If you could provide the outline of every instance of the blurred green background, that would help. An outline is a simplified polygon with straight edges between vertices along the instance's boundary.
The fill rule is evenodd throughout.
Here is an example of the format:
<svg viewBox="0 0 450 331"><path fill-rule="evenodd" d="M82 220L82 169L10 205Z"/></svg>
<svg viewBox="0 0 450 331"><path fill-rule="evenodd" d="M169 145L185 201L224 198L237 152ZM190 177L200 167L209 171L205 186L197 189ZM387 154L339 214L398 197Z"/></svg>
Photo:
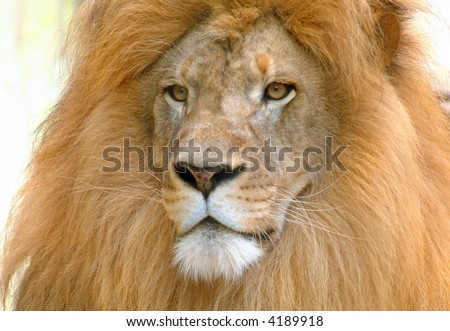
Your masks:
<svg viewBox="0 0 450 331"><path fill-rule="evenodd" d="M79 0L0 0L0 197L0 229L2 229L11 205L12 198L23 180L23 171L29 158L32 144L33 132L54 104L63 85L66 71L60 56L59 50L64 40L65 30L72 14L83 1ZM436 62L424 64L436 75L437 88L448 91L450 72L450 40L449 36L450 8L450 0L430 0L436 10L437 14L431 17L420 17L420 21L431 40L430 46Z"/></svg>
<svg viewBox="0 0 450 331"><path fill-rule="evenodd" d="M0 0L0 156L0 229L2 229L10 208L12 197L22 182L23 172L31 151L33 136L33 132L56 101L65 77L65 69L58 51L64 41L66 27L72 14L83 0Z"/></svg>

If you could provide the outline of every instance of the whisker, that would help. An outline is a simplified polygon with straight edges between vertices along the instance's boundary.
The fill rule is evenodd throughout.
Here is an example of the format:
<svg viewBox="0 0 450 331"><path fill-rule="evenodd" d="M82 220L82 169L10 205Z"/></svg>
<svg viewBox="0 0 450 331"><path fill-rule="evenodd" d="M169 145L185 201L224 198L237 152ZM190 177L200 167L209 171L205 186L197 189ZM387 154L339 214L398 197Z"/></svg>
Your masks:
<svg viewBox="0 0 450 331"><path fill-rule="evenodd" d="M105 187L94 185L76 178L65 177L87 186L85 189L81 188L77 189L73 187L72 192L77 193L92 191L96 190L105 193L117 196L128 199L144 200L153 201L159 203L163 201L160 199L155 199L151 196L139 195L133 196L121 194L119 193L131 193L130 191L126 191L116 188L109 187Z"/></svg>

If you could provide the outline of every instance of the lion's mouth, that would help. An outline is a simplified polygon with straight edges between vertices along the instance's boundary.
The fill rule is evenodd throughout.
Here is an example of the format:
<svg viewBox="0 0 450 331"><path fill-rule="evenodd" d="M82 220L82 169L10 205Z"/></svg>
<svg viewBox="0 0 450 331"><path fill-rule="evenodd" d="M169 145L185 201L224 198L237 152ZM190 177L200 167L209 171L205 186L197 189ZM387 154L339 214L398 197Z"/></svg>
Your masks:
<svg viewBox="0 0 450 331"><path fill-rule="evenodd" d="M196 280L212 281L221 278L228 280L235 280L240 278L248 267L256 263L269 251L272 246L273 241L270 235L276 231L267 231L256 233L239 232L224 225L216 219L212 217L206 217L194 227L186 233L179 237L173 248L174 255L173 260L173 264L179 268L180 272L188 278Z"/></svg>
<svg viewBox="0 0 450 331"><path fill-rule="evenodd" d="M193 228L184 235L186 235L195 230L200 229L208 229L212 236L216 233L221 232L219 231L224 231L236 234L250 240L256 240L260 242L272 241L272 236L276 233L276 229L267 229L261 230L257 232L252 233L241 231L237 231L231 228L224 225L214 218L210 216L208 216L201 221Z"/></svg>

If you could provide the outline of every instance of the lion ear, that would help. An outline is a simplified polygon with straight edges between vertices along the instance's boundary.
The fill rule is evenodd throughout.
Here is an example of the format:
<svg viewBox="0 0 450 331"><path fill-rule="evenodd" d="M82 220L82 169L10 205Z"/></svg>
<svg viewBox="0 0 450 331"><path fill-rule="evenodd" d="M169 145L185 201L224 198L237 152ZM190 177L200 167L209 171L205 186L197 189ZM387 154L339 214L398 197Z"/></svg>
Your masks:
<svg viewBox="0 0 450 331"><path fill-rule="evenodd" d="M390 10L384 10L379 20L379 26L381 31L382 45L382 49L384 57L383 62L384 67L388 67L391 63L396 55L399 47L401 34L401 27L400 20L398 16L394 11Z"/></svg>

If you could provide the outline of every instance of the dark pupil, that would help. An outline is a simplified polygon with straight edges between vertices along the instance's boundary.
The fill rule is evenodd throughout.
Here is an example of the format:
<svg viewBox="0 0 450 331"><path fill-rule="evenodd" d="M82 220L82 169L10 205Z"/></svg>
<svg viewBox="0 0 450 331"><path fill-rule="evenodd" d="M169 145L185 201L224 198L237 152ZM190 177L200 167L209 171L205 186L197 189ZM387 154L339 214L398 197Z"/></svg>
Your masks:
<svg viewBox="0 0 450 331"><path fill-rule="evenodd" d="M183 87L179 85L175 85L170 88L169 87L169 92L172 98L178 101L183 101L184 95L186 91L187 90Z"/></svg>

